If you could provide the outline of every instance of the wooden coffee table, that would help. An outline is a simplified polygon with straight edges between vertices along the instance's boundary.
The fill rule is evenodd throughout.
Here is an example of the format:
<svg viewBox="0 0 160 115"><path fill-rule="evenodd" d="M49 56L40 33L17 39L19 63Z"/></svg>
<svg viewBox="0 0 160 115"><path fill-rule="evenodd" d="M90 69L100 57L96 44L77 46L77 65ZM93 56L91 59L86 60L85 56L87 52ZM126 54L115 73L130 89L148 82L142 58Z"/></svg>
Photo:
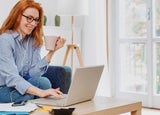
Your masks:
<svg viewBox="0 0 160 115"><path fill-rule="evenodd" d="M70 106L68 107L74 107L76 108L74 112L73 111L73 115L116 115L129 112L132 114L130 115L141 115L142 104L143 103L139 101L127 100L115 98L105 97L96 97L91 101L89 101L85 102ZM34 112L30 114L33 115L50 115L49 112L45 112L35 111Z"/></svg>

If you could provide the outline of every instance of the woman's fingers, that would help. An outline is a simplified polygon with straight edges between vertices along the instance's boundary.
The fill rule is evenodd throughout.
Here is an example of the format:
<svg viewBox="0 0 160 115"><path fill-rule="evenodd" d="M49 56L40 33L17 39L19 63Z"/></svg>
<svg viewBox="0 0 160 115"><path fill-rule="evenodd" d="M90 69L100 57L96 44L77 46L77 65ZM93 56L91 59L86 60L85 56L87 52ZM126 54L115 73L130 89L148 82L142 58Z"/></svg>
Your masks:
<svg viewBox="0 0 160 115"><path fill-rule="evenodd" d="M64 38L60 38L60 40L59 38L56 44L56 49L58 49L64 46L64 45L66 41Z"/></svg>

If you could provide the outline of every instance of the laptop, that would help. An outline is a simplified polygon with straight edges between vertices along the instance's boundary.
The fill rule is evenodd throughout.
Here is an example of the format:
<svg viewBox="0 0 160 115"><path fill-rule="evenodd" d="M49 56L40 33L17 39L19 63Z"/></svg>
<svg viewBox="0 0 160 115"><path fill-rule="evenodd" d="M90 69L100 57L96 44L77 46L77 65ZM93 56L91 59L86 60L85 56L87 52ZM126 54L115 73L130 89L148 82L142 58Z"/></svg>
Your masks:
<svg viewBox="0 0 160 115"><path fill-rule="evenodd" d="M44 105L48 105L64 107L67 106L79 103L86 101L88 101L94 98L98 85L99 81L100 81L101 75L103 71L104 65L97 65L99 66L85 67L76 68L71 84L70 88L69 89L68 94L67 94L63 96L66 96L61 99L56 99L52 96L45 98L41 98L32 100L32 102L37 104Z"/></svg>

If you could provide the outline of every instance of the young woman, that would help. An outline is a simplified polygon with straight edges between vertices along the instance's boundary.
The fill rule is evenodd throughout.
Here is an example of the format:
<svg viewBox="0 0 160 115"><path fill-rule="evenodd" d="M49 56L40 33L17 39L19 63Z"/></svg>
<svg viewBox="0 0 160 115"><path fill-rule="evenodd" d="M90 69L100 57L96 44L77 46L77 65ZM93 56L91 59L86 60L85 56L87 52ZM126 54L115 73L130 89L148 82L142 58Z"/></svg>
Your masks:
<svg viewBox="0 0 160 115"><path fill-rule="evenodd" d="M0 32L0 102L5 103L9 102L24 101L40 97L54 96L57 98L61 98L62 92L58 89L52 89L51 84L47 78L42 76L46 71L50 61L55 52L64 45L65 39L58 37L55 50L53 51L49 51L45 57L43 58L40 57L40 49L43 43L42 37L43 35L42 29L43 23L43 16L44 18L43 10L40 4L35 2L34 0L20 0L13 8L5 21L2 25Z"/></svg>

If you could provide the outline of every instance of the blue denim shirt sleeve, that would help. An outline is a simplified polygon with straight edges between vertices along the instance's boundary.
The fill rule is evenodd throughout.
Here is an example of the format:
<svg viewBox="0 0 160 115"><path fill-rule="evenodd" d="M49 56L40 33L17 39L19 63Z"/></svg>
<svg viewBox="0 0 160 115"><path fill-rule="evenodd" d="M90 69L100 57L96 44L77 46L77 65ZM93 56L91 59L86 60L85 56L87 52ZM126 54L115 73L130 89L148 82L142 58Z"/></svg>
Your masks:
<svg viewBox="0 0 160 115"><path fill-rule="evenodd" d="M0 86L5 85L8 87L15 87L17 91L23 95L26 91L26 90L33 85L24 79L22 74L20 73L28 72L25 74L29 74L32 77L38 77L45 73L48 67L48 65L47 61L43 58L41 60L40 53L40 48L34 48L32 47L33 45L31 40L26 42L26 44L30 44L29 45L27 50L26 48L27 56L24 56L24 53L23 48L20 42L19 43L20 36L18 33L10 34L5 33L1 35L0 36ZM25 42L24 44L25 46ZM24 63L25 62L27 63Z"/></svg>
<svg viewBox="0 0 160 115"><path fill-rule="evenodd" d="M6 39L9 37L5 38L1 38L0 36L0 85L6 85L8 87L14 87L22 94L24 94L27 89L31 86L31 84L23 79L19 74L18 69L17 71L17 66L15 64L15 59L14 61L12 46L13 46L11 42L10 43L10 39Z"/></svg>

